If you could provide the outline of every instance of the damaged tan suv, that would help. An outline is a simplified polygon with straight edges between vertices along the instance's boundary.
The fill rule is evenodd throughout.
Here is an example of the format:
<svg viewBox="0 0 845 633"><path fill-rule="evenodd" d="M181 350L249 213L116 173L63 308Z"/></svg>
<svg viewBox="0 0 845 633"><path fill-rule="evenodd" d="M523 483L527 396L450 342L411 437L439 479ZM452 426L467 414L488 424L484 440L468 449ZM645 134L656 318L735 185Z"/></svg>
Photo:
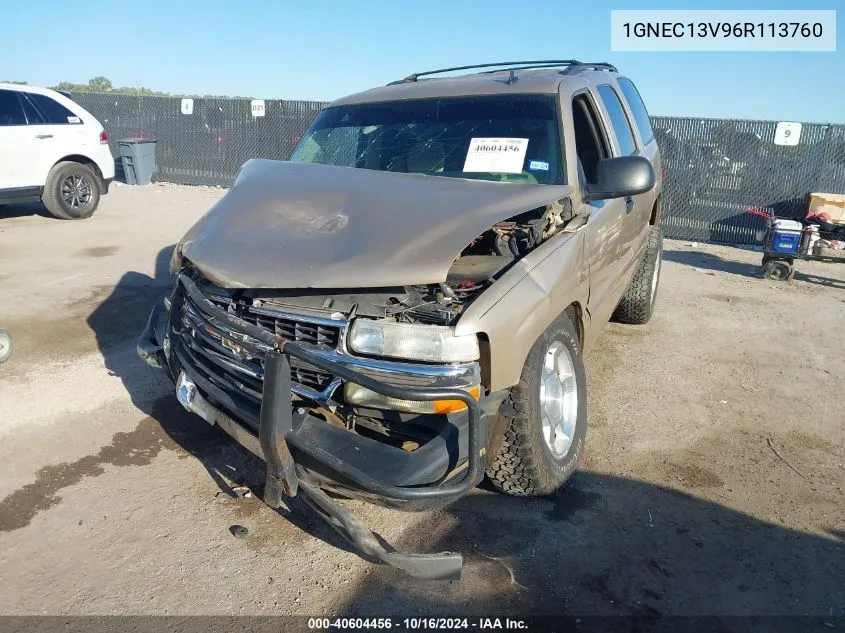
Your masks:
<svg viewBox="0 0 845 633"><path fill-rule="evenodd" d="M388 547L336 501L337 496L362 498L408 509L430 508L465 495L486 475L502 492L544 496L562 487L576 469L583 452L587 423L583 357L608 319L645 324L653 311L661 264L659 153L645 107L633 83L608 64L552 60L463 67L423 73L331 103L316 119L288 161L248 160L231 189L177 244L171 265L178 278L171 294L154 309L139 343L139 356L171 375L181 404L227 432L268 464L264 501L277 508L283 496L300 496L365 554L424 578L448 578L460 573L460 554L402 554Z"/></svg>

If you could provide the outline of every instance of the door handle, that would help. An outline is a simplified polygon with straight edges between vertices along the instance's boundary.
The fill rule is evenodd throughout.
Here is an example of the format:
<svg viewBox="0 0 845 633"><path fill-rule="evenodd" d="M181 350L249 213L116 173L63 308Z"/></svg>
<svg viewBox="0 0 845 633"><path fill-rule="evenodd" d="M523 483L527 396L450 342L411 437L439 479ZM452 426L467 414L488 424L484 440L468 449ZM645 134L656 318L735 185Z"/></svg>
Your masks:
<svg viewBox="0 0 845 633"><path fill-rule="evenodd" d="M625 202L626 214L630 213L633 211L635 204L633 198L629 197L624 200L626 201Z"/></svg>
<svg viewBox="0 0 845 633"><path fill-rule="evenodd" d="M53 135L51 134L39 134L34 137L37 139L46 139L53 138Z"/></svg>

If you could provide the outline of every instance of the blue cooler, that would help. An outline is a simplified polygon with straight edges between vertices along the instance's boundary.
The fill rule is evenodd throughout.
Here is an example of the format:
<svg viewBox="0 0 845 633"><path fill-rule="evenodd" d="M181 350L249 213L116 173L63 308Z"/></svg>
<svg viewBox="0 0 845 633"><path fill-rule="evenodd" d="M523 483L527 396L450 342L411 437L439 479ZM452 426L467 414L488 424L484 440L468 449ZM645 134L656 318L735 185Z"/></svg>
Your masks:
<svg viewBox="0 0 845 633"><path fill-rule="evenodd" d="M776 219L773 225L771 247L771 251L787 254L795 254L798 252L803 229L803 224L797 221L782 219Z"/></svg>

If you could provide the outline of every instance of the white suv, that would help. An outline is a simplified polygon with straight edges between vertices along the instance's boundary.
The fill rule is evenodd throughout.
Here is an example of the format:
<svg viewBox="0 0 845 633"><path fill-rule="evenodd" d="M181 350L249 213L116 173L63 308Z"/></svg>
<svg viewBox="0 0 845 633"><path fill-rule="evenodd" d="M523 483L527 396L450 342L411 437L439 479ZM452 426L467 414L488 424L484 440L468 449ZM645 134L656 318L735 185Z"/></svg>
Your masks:
<svg viewBox="0 0 845 633"><path fill-rule="evenodd" d="M22 85L0 83L0 205L16 202L41 201L52 214L62 219L83 219L91 216L96 209L101 195L107 193L114 176L114 161L108 145L108 136L97 119L69 98L53 90Z"/></svg>

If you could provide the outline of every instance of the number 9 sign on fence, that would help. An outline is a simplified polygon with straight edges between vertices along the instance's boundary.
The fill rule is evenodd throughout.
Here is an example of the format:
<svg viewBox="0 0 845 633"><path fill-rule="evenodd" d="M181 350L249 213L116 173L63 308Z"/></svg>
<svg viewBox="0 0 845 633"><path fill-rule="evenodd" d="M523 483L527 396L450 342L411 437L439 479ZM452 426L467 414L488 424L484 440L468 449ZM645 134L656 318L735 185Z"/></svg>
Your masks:
<svg viewBox="0 0 845 633"><path fill-rule="evenodd" d="M799 144L802 127L802 123L792 122L779 122L776 127L774 142L777 145L795 146Z"/></svg>

